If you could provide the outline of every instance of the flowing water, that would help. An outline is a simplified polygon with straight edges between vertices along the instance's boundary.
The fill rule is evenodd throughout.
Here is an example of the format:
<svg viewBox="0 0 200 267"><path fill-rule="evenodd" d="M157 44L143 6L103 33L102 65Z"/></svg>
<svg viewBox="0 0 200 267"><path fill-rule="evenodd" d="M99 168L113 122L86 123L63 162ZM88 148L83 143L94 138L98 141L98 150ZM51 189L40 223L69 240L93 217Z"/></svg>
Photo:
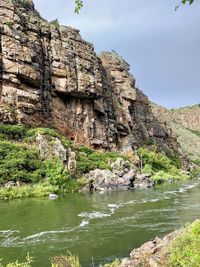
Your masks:
<svg viewBox="0 0 200 267"><path fill-rule="evenodd" d="M32 266L43 267L50 266L49 259L53 256L63 254L67 254L68 250L75 254L78 254L83 267L93 266L92 260L95 266L106 261L112 260L113 258L127 256L132 249L157 236L161 237L177 228L183 226L185 222L190 222L197 218L200 218L200 180L194 180L183 183L165 184L154 189L144 190L137 190L88 194L70 194L65 197L56 200L40 199L33 199L17 200L5 202L0 202L0 258L3 257L6 262L24 259L28 252L35 257L35 262Z"/></svg>

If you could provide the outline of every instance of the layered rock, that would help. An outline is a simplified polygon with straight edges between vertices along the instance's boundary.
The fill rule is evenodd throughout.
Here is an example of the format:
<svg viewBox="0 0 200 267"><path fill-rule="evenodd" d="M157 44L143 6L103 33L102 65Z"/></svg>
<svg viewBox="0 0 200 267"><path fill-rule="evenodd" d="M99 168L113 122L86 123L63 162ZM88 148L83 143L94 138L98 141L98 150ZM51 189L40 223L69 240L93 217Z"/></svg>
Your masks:
<svg viewBox="0 0 200 267"><path fill-rule="evenodd" d="M79 31L70 27L60 26L54 23L49 23L40 17L31 0L1 0L0 5L0 123L20 123L30 126L39 126L52 127L79 143L87 144L99 149L132 151L140 145L149 140L153 140L164 150L171 148L177 150L178 145L175 139L170 136L170 132L163 123L157 122L151 110L148 99L135 85L135 80L129 71L129 65L115 53L105 52L98 57L95 53L92 45L81 38Z"/></svg>

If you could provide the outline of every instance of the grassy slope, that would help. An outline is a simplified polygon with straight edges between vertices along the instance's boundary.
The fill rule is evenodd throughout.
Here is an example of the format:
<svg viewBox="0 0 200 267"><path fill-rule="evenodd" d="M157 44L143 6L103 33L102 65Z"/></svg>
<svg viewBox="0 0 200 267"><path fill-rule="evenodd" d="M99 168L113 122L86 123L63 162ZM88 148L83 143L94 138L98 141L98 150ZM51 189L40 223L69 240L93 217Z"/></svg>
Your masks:
<svg viewBox="0 0 200 267"><path fill-rule="evenodd" d="M189 127L200 127L200 109L199 105L183 108L178 109L168 110L160 106L153 103L152 102L152 106L154 113L159 121L164 122L166 122L169 128L171 128L174 134L177 138L182 150L191 160L195 160L199 158L200 156L200 138L199 131L197 130L192 129ZM198 123L189 124L188 120L195 121ZM184 120L185 117L185 122Z"/></svg>

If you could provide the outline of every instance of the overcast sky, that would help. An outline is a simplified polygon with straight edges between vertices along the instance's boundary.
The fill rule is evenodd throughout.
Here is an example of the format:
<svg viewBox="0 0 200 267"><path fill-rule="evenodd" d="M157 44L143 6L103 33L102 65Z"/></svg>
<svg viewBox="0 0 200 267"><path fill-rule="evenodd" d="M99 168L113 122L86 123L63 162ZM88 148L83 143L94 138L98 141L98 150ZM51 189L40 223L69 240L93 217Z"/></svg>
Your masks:
<svg viewBox="0 0 200 267"><path fill-rule="evenodd" d="M182 6L175 13L174 8L181 0L84 0L84 6L79 15L74 14L74 0L34 0L35 6L44 18L50 20L58 18L60 24L69 25L79 29L83 38L93 43L98 54L102 51L114 49L121 55L122 55L131 66L131 71L136 78L138 87L153 101L168 108L184 106L200 103L200 1L196 0L192 6Z"/></svg>

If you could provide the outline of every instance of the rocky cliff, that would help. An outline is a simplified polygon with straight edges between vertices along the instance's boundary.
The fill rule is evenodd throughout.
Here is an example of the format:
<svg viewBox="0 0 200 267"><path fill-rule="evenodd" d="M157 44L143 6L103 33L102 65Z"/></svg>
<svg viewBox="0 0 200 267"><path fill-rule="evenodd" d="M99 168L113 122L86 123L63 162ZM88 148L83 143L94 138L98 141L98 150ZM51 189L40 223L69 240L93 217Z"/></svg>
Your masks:
<svg viewBox="0 0 200 267"><path fill-rule="evenodd" d="M174 138L170 136L170 132L164 123L157 121L152 112L148 99L135 85L135 80L129 71L129 65L115 53L105 52L97 56L92 45L81 38L79 31L70 27L61 26L56 23L49 23L40 17L31 0L0 0L0 123L17 123L29 126L39 126L52 127L79 143L84 143L99 149L119 150L130 151L149 140L155 142L165 150L171 148L177 150L178 145Z"/></svg>

